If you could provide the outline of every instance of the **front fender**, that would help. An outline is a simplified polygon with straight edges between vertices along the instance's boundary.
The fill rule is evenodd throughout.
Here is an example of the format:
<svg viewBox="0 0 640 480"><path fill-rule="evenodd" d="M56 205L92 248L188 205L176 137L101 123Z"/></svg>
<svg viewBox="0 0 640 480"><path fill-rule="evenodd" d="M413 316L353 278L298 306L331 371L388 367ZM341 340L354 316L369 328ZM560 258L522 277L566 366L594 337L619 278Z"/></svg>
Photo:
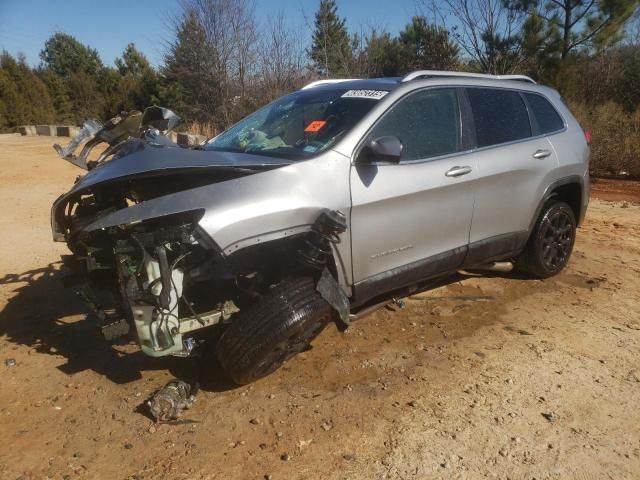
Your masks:
<svg viewBox="0 0 640 480"><path fill-rule="evenodd" d="M340 210L350 219L350 199L348 179L349 160L334 152L328 152L320 157L273 170L180 192L140 203L118 211L101 218L87 227L88 231L129 224L193 210L205 210L199 222L200 230L206 233L216 244L225 256L249 246L283 238L309 230L318 215L325 210ZM351 285L351 259L350 232L346 231L337 247L337 254L344 277L340 284Z"/></svg>

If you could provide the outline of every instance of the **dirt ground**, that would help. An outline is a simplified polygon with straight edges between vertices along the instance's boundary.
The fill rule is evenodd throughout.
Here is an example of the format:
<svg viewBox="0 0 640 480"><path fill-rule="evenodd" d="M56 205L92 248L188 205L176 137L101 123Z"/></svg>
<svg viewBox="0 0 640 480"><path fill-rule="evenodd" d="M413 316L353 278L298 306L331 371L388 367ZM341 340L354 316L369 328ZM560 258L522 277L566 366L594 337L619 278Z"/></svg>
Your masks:
<svg viewBox="0 0 640 480"><path fill-rule="evenodd" d="M170 378L189 371L184 359L151 359L138 352L133 344L107 345L84 315L83 305L59 284L58 260L65 247L50 240L49 209L53 199L69 187L79 170L55 157L50 138L0 138L0 230L3 234L0 250L0 479L429 479L433 478L568 479L640 479L640 183L595 182L594 193L615 202L593 199L567 271L545 282L515 276L456 277L449 285L409 298L404 310L383 309L357 322L344 334L330 326L317 340L314 347L271 376L249 387L232 388L214 367L194 406L179 424L154 424L144 413L143 401Z"/></svg>

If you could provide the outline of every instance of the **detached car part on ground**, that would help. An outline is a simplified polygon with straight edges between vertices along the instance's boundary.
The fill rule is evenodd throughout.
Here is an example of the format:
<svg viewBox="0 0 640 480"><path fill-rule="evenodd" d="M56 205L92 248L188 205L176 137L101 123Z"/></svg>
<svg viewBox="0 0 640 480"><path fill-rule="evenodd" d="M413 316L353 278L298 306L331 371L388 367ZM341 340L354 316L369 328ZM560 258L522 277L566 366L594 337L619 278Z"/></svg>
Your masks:
<svg viewBox="0 0 640 480"><path fill-rule="evenodd" d="M318 82L273 102L201 146L181 149L165 136L180 121L172 112L157 107L121 115L104 125L91 120L68 146L55 148L66 159L89 172L52 205L53 239L66 242L72 253L64 259L75 275L68 282L81 284L81 293L99 318L105 338L114 339L134 328L142 350L150 356L191 356L215 337L217 357L231 379L242 385L272 373L289 358L304 349L331 321L346 329L350 321L372 308L425 287L453 272L503 260L514 261L523 270L540 278L556 274L566 265L573 246L576 227L584 215L588 200L588 146L583 132L556 92L522 77L505 78L426 71L399 78ZM93 148L103 141L109 146L95 161L87 160ZM78 157L73 153L86 141Z"/></svg>

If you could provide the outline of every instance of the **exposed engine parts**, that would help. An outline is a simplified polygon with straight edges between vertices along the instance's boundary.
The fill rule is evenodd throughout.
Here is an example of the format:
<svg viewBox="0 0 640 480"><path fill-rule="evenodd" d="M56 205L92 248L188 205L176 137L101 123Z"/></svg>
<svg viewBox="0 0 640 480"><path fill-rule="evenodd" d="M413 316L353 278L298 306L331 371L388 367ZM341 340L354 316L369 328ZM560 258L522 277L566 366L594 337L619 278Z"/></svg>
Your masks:
<svg viewBox="0 0 640 480"><path fill-rule="evenodd" d="M72 237L70 244L77 254L65 263L75 269L77 278L86 280L78 292L96 315L103 335L109 342L125 335L132 329L143 352L151 356L190 356L205 340L207 328L229 321L239 308L259 301L280 278L294 270L312 272L320 294L338 313L344 327L349 324L349 300L329 270L335 269L332 246L340 242L339 235L346 230L346 219L340 211L322 211L308 231L293 237L279 250L272 250L273 258L265 257L260 249L225 259L197 228L197 213L179 215L161 220L111 228ZM95 292L107 291L107 300L99 300ZM293 249L299 253L293 257L288 253Z"/></svg>
<svg viewBox="0 0 640 480"><path fill-rule="evenodd" d="M327 211L321 213L312 226L311 231L305 240L305 245L298 253L299 258L302 263L314 269L321 270L326 264L328 258L332 255L331 244L336 244L340 242L339 235L345 232L347 228L346 218L343 213L337 210Z"/></svg>
<svg viewBox="0 0 640 480"><path fill-rule="evenodd" d="M132 233L129 240L118 240L115 250L120 283L125 286L124 293L141 348L149 356L162 356L166 355L189 356L198 343L191 333L202 328L214 325L230 317L236 309L232 302L218 301L211 305L198 301L199 314L185 292L194 278L202 274L200 267L192 268L205 262L210 254L203 249L191 233L193 229L191 223L173 227L167 227L150 232Z"/></svg>
<svg viewBox="0 0 640 480"><path fill-rule="evenodd" d="M185 409L189 409L193 405L198 388L193 388L184 381L176 380L172 380L156 392L147 403L150 413L157 422L165 422L178 419Z"/></svg>

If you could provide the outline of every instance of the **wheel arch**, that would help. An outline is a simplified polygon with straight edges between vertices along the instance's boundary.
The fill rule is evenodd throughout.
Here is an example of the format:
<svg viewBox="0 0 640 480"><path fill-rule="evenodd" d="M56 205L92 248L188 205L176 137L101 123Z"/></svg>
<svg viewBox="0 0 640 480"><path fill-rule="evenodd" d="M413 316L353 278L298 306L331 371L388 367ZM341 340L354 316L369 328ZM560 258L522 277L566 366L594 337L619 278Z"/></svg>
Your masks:
<svg viewBox="0 0 640 480"><path fill-rule="evenodd" d="M258 241L247 242L238 246L225 256L228 261L237 261L244 258L268 258L273 262L279 262L285 260L289 262L299 255L298 251L301 246L301 241L312 232L311 225L306 225L299 228L290 230L288 235L275 235L271 237L267 235L260 236ZM331 245L331 254L327 257L326 267L345 294L351 297L352 291L348 274L349 258L344 258L340 249L335 245ZM301 262L299 267L302 272L305 268ZM320 274L321 269L315 273Z"/></svg>
<svg viewBox="0 0 640 480"><path fill-rule="evenodd" d="M529 233L531 234L533 228L545 205L552 199L565 202L570 206L575 216L578 225L582 224L586 210L583 200L584 190L584 179L579 175L571 175L559 179L551 183L546 189L535 211L535 213L529 224Z"/></svg>

